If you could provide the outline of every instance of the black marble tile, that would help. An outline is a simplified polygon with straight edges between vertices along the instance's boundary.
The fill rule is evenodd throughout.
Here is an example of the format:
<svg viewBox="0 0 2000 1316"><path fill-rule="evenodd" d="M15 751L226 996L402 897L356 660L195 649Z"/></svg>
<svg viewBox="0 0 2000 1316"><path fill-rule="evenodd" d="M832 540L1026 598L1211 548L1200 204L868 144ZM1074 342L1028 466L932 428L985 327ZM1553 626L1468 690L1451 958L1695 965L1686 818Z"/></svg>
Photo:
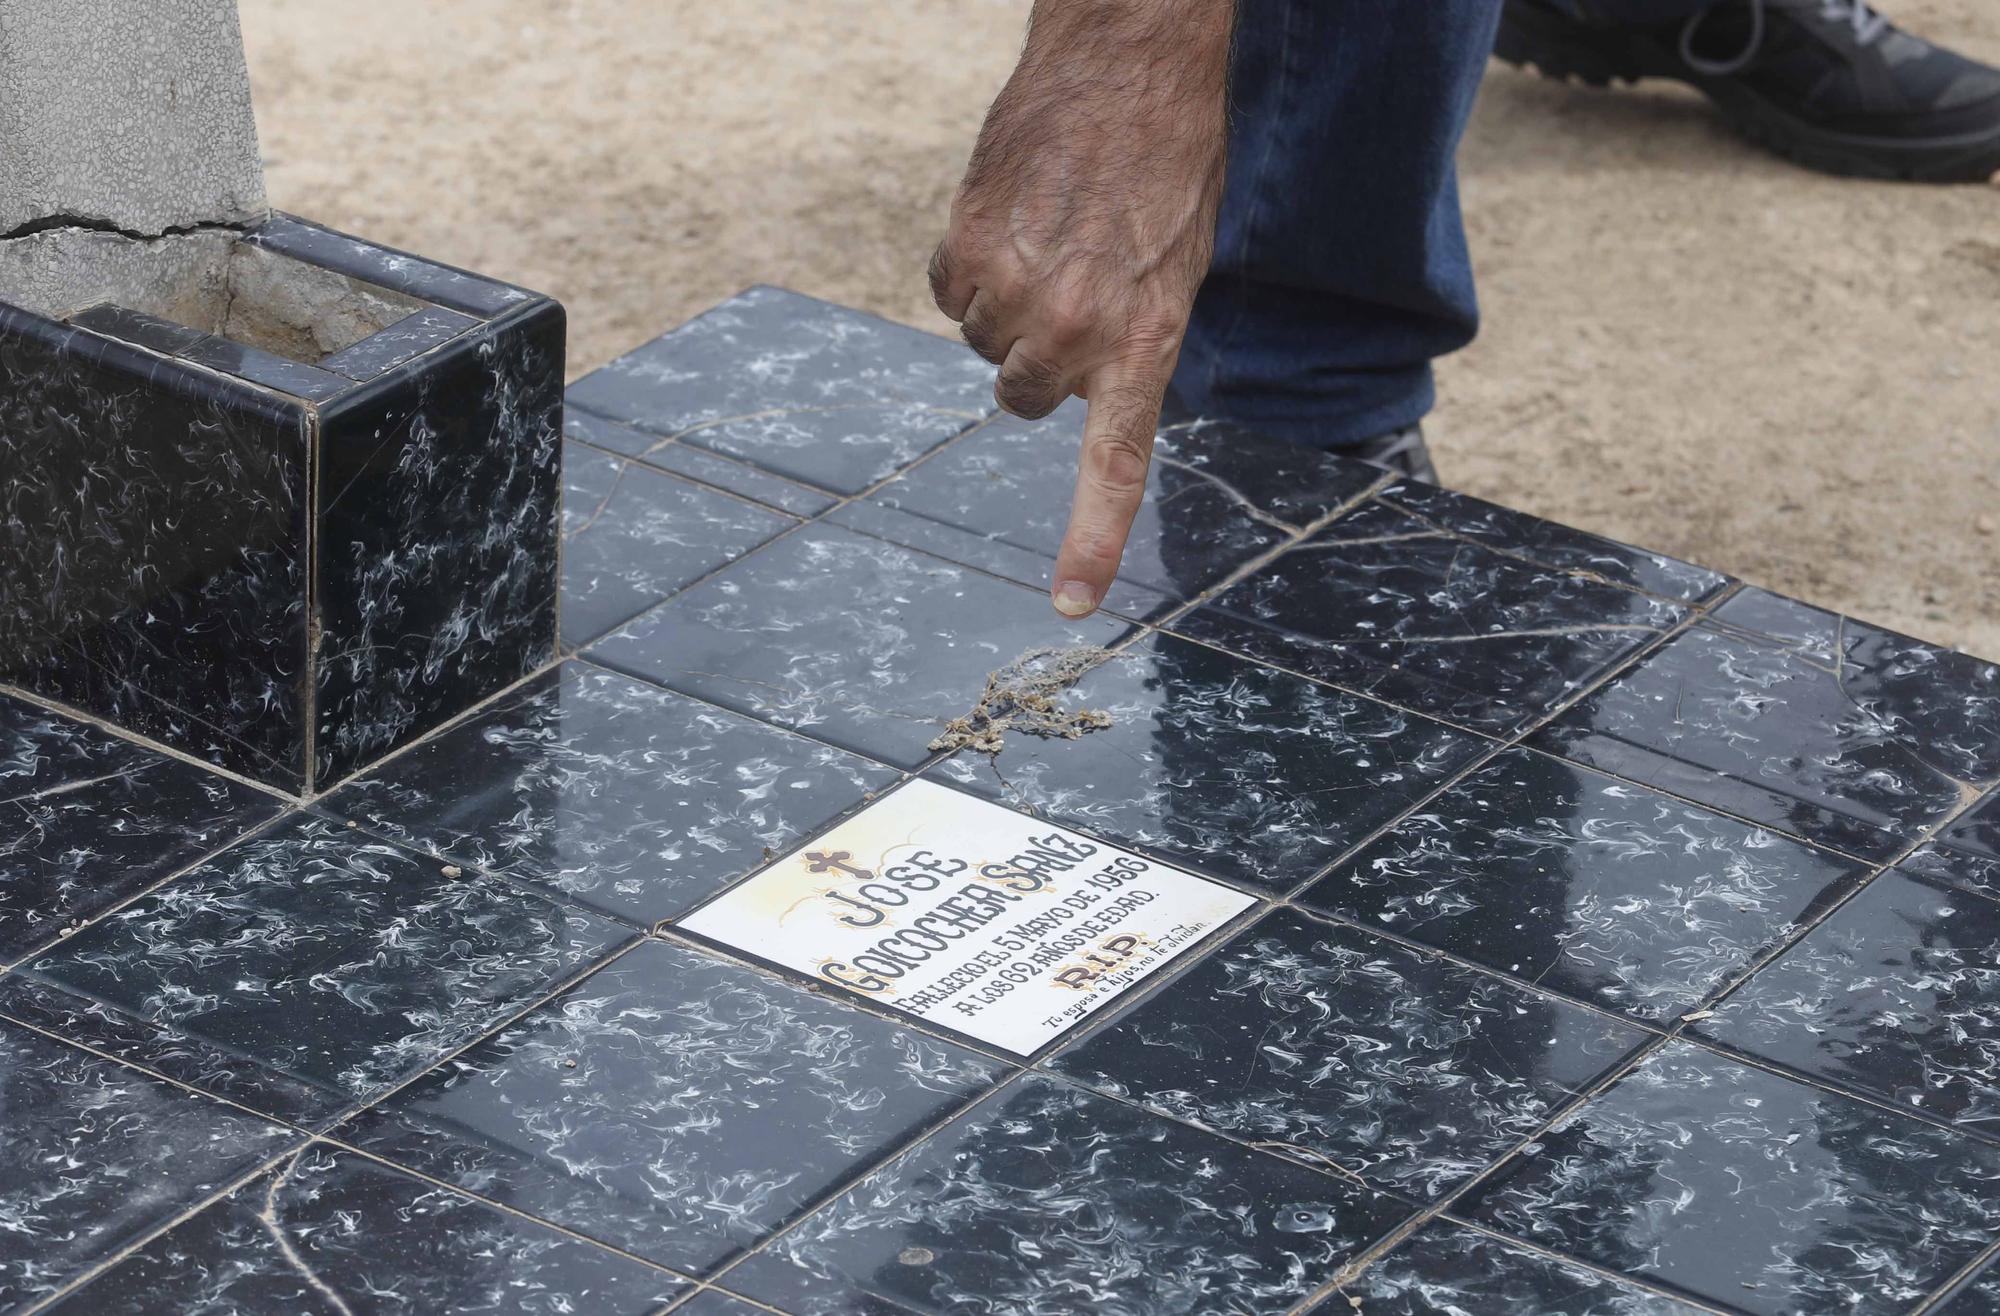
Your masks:
<svg viewBox="0 0 2000 1316"><path fill-rule="evenodd" d="M2000 1258L1987 1262L1953 1289L1938 1305L1927 1309L1926 1316L1990 1316L2000 1309Z"/></svg>
<svg viewBox="0 0 2000 1316"><path fill-rule="evenodd" d="M579 647L657 603L680 588L797 524L792 518L578 443L567 443L564 454L562 637L565 647Z"/></svg>
<svg viewBox="0 0 2000 1316"><path fill-rule="evenodd" d="M1333 1278L1340 1266L1394 1228L1414 1209L1354 1184L1038 1075L1028 1075L823 1208L728 1273L731 1289L802 1316L869 1313L1091 1312L1099 1316L1153 1316L1157 1313L1225 1311L1247 1316L1286 1312Z"/></svg>
<svg viewBox="0 0 2000 1316"><path fill-rule="evenodd" d="M1819 1079L2000 1138L2000 920L2000 862L1932 847L1887 871L1696 1025L1700 1034Z"/></svg>
<svg viewBox="0 0 2000 1316"><path fill-rule="evenodd" d="M835 507L839 500L825 492L716 453L634 429L593 415L567 398L564 425L568 437L763 504L805 519Z"/></svg>
<svg viewBox="0 0 2000 1316"><path fill-rule="evenodd" d="M204 1316L263 1316L267 1313L353 1316L363 1312L417 1316L473 1312L512 1316L645 1316L689 1290L687 1281L328 1145L315 1144L163 1235L47 1310L66 1316L96 1316L111 1312L200 1313Z"/></svg>
<svg viewBox="0 0 2000 1316"><path fill-rule="evenodd" d="M276 798L218 775L151 752L92 727L0 695L0 964L25 954L275 816L283 806Z"/></svg>
<svg viewBox="0 0 2000 1316"><path fill-rule="evenodd" d="M478 326L478 319L441 307L429 306L416 311L381 330L319 360L318 368L357 382L368 382Z"/></svg>
<svg viewBox="0 0 2000 1316"><path fill-rule="evenodd" d="M315 403L325 403L354 388L353 380L217 335L203 335L177 353L178 358L280 393Z"/></svg>
<svg viewBox="0 0 2000 1316"><path fill-rule="evenodd" d="M1302 902L1657 1025L1668 1025L1732 982L1801 925L1848 892L1865 871L1852 861L1539 753L1516 748L1504 752L1374 841L1298 898Z"/></svg>
<svg viewBox="0 0 2000 1316"><path fill-rule="evenodd" d="M610 665L900 766L920 765L946 720L965 714L980 697L988 674L1031 648L1113 643L1130 629L1110 617L1068 622L1057 615L1044 594L836 527L813 526L787 536L718 573L594 645L590 656Z"/></svg>
<svg viewBox="0 0 2000 1316"><path fill-rule="evenodd" d="M1939 841L1960 850L2000 860L2000 791L1996 791L1964 814L1938 837Z"/></svg>
<svg viewBox="0 0 2000 1316"><path fill-rule="evenodd" d="M1436 486L1401 481L1383 492L1381 498L1438 530L1565 571L1595 576L1612 583L1686 602L1698 602L1718 592L1731 578L1705 567L1653 553Z"/></svg>
<svg viewBox="0 0 2000 1316"><path fill-rule="evenodd" d="M0 679L65 702L247 775L296 791L304 784L308 423L304 404L208 372L172 365L153 352L0 305Z"/></svg>
<svg viewBox="0 0 2000 1316"><path fill-rule="evenodd" d="M203 337L203 331L105 301L83 309L67 317L68 323L168 356L174 356Z"/></svg>
<svg viewBox="0 0 2000 1316"><path fill-rule="evenodd" d="M1049 1067L1071 1079L1250 1143L1340 1167L1379 1188L1434 1200L1497 1161L1646 1040L1647 1033L1578 1006L1359 932L1281 909L1233 939L1128 1015L1053 1057Z"/></svg>
<svg viewBox="0 0 2000 1316"><path fill-rule="evenodd" d="M564 322L561 306L538 300L366 385L320 413L318 529L315 785L321 789L545 664L555 654L561 485L560 431Z"/></svg>
<svg viewBox="0 0 2000 1316"><path fill-rule="evenodd" d="M494 1038L488 1039L341 1129L340 1138L400 1164L676 1269L705 1275L762 1239L999 1080L998 1063L763 974L678 945L648 941Z"/></svg>
<svg viewBox="0 0 2000 1316"><path fill-rule="evenodd" d="M1283 442L1226 420L1202 418L1162 426L1157 435L1153 460L1213 482L1248 508L1300 530L1335 512L1387 478L1381 468L1304 445Z"/></svg>
<svg viewBox="0 0 2000 1316"><path fill-rule="evenodd" d="M1010 806L1097 833L1125 847L1275 893L1291 891L1483 753L1488 743L1463 731L1170 636L1152 636L1121 652L1077 682L1071 701L1110 714L1111 725L1074 741L1013 736L997 756L965 751L930 774Z"/></svg>
<svg viewBox="0 0 2000 1316"><path fill-rule="evenodd" d="M316 225L282 213L274 213L264 223L245 234L243 241L425 301L481 318L493 318L535 299L536 293Z"/></svg>
<svg viewBox="0 0 2000 1316"><path fill-rule="evenodd" d="M825 515L825 522L857 531L1046 591L1052 583L1053 559L942 522L901 511L869 500L852 500ZM1155 621L1181 605L1175 598L1122 577L1115 578L1100 606L1104 611L1132 620Z"/></svg>
<svg viewBox="0 0 2000 1316"><path fill-rule="evenodd" d="M2000 1149L1847 1097L1728 1060L1683 1042L1655 1054L1457 1204L1477 1222L1616 1271L1650 1278L1722 1306L1754 1313L1842 1312L1863 1315L1907 1311L1980 1253L2000 1229Z"/></svg>
<svg viewBox="0 0 2000 1316"><path fill-rule="evenodd" d="M1450 1221L1439 1220L1425 1226L1331 1296L1308 1310L1303 1316L1509 1316L1696 1316L1706 1310L1617 1278L1517 1246Z"/></svg>
<svg viewBox="0 0 2000 1316"><path fill-rule="evenodd" d="M992 412L993 370L960 343L777 288L754 287L577 382L569 391L578 404L603 416L754 463L771 471L843 494L858 493Z"/></svg>
<svg viewBox="0 0 2000 1316"><path fill-rule="evenodd" d="M1730 626L1693 626L1539 733L1534 742L1559 754L1866 858L1886 859L2000 776L2000 668L1756 591L1744 591L1717 609L1715 617ZM1733 629L1753 623L1767 637L1773 628L1793 633L1762 639Z"/></svg>
<svg viewBox="0 0 2000 1316"><path fill-rule="evenodd" d="M277 1154L298 1136L284 1128L0 1020L0 1299L0 1310L20 1310L73 1282L93 1267Z"/></svg>
<svg viewBox="0 0 2000 1316"><path fill-rule="evenodd" d="M364 836L333 820L303 813L241 843L127 905L0 979L0 1011L282 1118L315 1122L425 1069L452 1049L497 1026L630 938L628 931L602 918L473 874L448 875L438 862Z"/></svg>
<svg viewBox="0 0 2000 1316"><path fill-rule="evenodd" d="M1171 430L1159 437L1147 478L1147 497L1136 518L1120 567L1119 580L1185 601L1298 532L1300 528L1363 494L1383 477L1375 468L1225 427L1205 426ZM880 489L871 501L966 531L972 536L1028 555L1009 575L1045 588L1069 517L1086 406L1074 399L1038 423L1001 416Z"/></svg>
<svg viewBox="0 0 2000 1316"><path fill-rule="evenodd" d="M323 799L322 806L391 839L458 863L478 865L645 926L680 914L896 781L897 773L872 762L612 672L573 662Z"/></svg>
<svg viewBox="0 0 2000 1316"><path fill-rule="evenodd" d="M162 761L161 755L100 728L0 692L0 801L18 800L75 788L80 782L125 775Z"/></svg>
<svg viewBox="0 0 2000 1316"><path fill-rule="evenodd" d="M1385 504L1371 502L1176 622L1173 629L1478 730L1506 735L1528 724L1664 632L1687 613L1680 605L1523 560L1439 531Z"/></svg>

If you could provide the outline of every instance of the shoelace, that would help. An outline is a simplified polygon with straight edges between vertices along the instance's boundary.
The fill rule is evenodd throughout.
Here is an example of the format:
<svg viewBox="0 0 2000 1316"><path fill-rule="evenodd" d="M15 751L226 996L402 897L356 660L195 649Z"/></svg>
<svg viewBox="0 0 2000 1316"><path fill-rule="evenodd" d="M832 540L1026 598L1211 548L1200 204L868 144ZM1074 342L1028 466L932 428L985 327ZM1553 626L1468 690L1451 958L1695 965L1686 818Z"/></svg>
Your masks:
<svg viewBox="0 0 2000 1316"><path fill-rule="evenodd" d="M1738 55L1725 60L1712 60L1697 54L1693 48L1695 38L1709 11L1705 10L1691 17L1683 29L1680 42L1681 57L1696 71L1710 77L1729 77L1749 67L1760 52L1767 29L1766 0L1749 0L1751 15L1751 33L1744 50ZM1871 45L1889 26L1889 19L1873 10L1867 0L1819 0L1821 17L1829 22L1847 21L1851 26L1857 45Z"/></svg>

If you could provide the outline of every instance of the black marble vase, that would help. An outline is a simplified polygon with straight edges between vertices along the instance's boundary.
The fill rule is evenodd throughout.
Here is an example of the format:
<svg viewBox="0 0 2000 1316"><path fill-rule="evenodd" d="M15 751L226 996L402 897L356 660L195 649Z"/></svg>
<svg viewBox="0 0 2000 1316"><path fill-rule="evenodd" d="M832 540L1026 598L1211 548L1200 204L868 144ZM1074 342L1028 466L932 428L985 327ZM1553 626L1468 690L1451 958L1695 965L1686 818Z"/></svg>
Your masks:
<svg viewBox="0 0 2000 1316"><path fill-rule="evenodd" d="M0 297L0 678L291 793L323 788L549 661L556 643L564 310L548 298L277 215L249 231L221 230L197 263L207 300L142 283L78 305L26 309Z"/></svg>

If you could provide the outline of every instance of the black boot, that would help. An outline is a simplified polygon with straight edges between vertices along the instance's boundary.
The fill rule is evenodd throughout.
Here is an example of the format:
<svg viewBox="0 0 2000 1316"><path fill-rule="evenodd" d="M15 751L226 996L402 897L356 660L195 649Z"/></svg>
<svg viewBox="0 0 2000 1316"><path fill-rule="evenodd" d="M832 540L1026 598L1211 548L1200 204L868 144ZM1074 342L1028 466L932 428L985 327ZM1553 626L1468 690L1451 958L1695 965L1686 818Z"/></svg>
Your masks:
<svg viewBox="0 0 2000 1316"><path fill-rule="evenodd" d="M1406 478L1433 485L1439 484L1438 475L1426 442L1421 425L1413 425L1356 446L1334 449L1340 456L1354 458L1396 472Z"/></svg>
<svg viewBox="0 0 2000 1316"><path fill-rule="evenodd" d="M1732 123L1753 140L1803 165L1831 173L1932 182L1986 181L2000 171L2000 72L1897 29L1862 0L1723 0L1694 18L1661 26L1597 23L1579 19L1547 0L1507 0L1495 53L1504 60L1557 79L1576 78L1593 85L1655 76L1677 79L1703 91Z"/></svg>

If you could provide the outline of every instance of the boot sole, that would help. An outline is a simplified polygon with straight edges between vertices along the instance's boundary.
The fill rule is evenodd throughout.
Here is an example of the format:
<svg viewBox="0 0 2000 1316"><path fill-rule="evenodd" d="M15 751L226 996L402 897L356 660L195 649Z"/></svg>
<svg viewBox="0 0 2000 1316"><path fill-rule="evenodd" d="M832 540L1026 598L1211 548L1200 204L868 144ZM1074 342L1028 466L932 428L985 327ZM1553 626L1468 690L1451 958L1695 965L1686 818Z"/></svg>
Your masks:
<svg viewBox="0 0 2000 1316"><path fill-rule="evenodd" d="M1930 183L2000 181L2000 127L1971 135L1922 139L1873 137L1835 132L1795 118L1729 79L1706 78L1631 41L1579 42L1559 15L1547 20L1511 4L1504 13L1493 53L1504 62L1559 82L1578 82L1598 89L1654 76L1679 81L1702 92L1733 127L1747 139L1803 167L1841 176Z"/></svg>

